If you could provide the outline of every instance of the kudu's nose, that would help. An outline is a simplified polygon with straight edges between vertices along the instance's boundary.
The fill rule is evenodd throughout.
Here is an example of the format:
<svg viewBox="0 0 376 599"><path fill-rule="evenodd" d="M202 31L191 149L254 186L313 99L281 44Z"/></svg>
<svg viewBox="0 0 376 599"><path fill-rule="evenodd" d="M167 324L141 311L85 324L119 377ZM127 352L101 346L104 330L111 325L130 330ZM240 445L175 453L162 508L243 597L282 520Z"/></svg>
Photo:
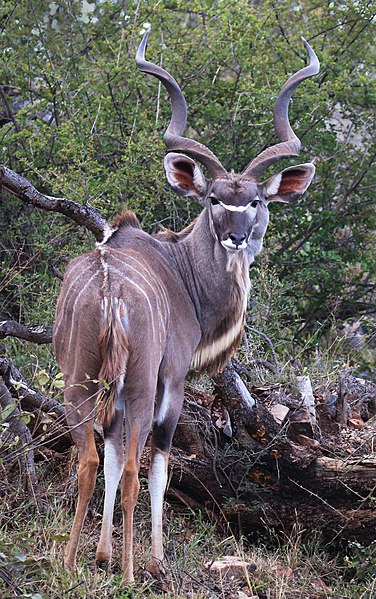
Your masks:
<svg viewBox="0 0 376 599"><path fill-rule="evenodd" d="M246 236L241 234L234 233L230 233L229 236L229 237L234 245L237 247L239 247L245 240Z"/></svg>

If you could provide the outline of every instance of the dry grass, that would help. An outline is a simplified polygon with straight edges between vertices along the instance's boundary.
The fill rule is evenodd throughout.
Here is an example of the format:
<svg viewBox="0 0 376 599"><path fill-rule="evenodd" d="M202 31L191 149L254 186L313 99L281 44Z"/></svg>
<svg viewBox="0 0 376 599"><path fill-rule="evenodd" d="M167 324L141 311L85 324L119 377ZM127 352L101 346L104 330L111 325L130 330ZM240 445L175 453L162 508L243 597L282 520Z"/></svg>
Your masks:
<svg viewBox="0 0 376 599"><path fill-rule="evenodd" d="M169 572L164 591L165 598L224 598L257 597L261 599L307 599L334 598L370 599L376 595L376 585L371 579L360 581L356 577L351 581L351 571L344 564L343 559L334 554L332 549L324 546L313 533L310 538L298 525L289 536L282 539L265 535L252 544L243 540L237 540L223 528L220 532L214 524L204 519L201 514L185 510L175 505L167 504L165 517L166 557ZM71 575L62 568L62 555L73 515L74 461L67 470L65 461L53 469L49 468L50 478L46 480L41 469L40 475L45 484L43 500L47 511L43 514L34 512L31 506L22 504L15 484L11 486L8 480L2 476L2 489L0 544L0 598L5 599L12 597L87 599L160 597L161 586L149 576L145 569L149 551L150 517L147 487L143 480L136 516L135 560L136 568L136 584L131 588L122 588L119 561L121 553L121 519L119 508L115 515L114 542L114 556L111 572L96 571L93 565L96 545L99 535L103 494L103 482L100 477L81 539L77 574ZM234 577L231 573L219 576L208 565L225 555L237 556L252 565Z"/></svg>

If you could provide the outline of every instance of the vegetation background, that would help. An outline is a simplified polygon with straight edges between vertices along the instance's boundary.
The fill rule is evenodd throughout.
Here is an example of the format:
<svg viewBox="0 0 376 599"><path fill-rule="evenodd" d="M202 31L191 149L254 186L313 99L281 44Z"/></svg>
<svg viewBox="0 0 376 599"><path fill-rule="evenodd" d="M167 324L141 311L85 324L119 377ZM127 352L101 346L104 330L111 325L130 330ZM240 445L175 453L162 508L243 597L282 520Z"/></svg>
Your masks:
<svg viewBox="0 0 376 599"><path fill-rule="evenodd" d="M317 178L297 205L274 205L264 250L252 272L253 289L248 322L271 337L280 363L293 363L302 371L308 371L313 361L325 364L324 377L347 368L371 376L374 365L375 261L375 115L376 93L375 70L375 2L363 0L343 1L225 0L160 1L66 0L51 2L0 0L1 77L0 120L0 162L27 178L43 193L91 204L109 219L125 206L138 212L143 228L153 233L161 225L178 230L190 222L199 210L194 202L177 198L167 187L162 166L164 151L162 136L171 111L163 89L135 69L135 50L144 31L151 26L147 56L172 72L184 91L189 109L189 134L210 147L227 168L238 171L266 146L275 143L272 115L274 101L286 78L305 63L305 50L299 36L303 35L315 49L321 62L321 74L299 86L291 104L290 119L304 146L298 163L315 157ZM95 240L82 229L57 213L43 213L12 196L1 194L0 235L0 318L28 324L52 324L60 277L67 260L93 246ZM29 380L45 389L44 373L52 380L59 373L50 349L7 337L2 343L1 352L11 357ZM268 352L258 339L252 341L255 351ZM95 591L102 597L111 592L107 586Z"/></svg>

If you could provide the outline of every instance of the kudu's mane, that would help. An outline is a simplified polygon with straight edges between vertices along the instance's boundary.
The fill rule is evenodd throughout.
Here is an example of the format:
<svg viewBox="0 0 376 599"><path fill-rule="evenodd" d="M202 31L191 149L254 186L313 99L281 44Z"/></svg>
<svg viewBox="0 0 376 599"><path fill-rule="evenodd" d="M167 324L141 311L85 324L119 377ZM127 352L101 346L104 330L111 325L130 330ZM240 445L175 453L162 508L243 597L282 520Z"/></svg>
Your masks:
<svg viewBox="0 0 376 599"><path fill-rule="evenodd" d="M124 229L129 227L143 230L136 215L132 210L125 209L116 215L111 224L112 233L105 241L111 245L121 246L122 244L120 236ZM158 232L153 235L153 237L163 242L177 243L185 239L193 230L196 224L198 216L192 222L179 232L175 232L162 226Z"/></svg>
<svg viewBox="0 0 376 599"><path fill-rule="evenodd" d="M112 228L117 230L124 227L128 227L141 228L139 221L135 213L131 210L127 209L123 209L114 219L111 224Z"/></svg>
<svg viewBox="0 0 376 599"><path fill-rule="evenodd" d="M158 240L172 243L176 243L183 240L191 233L195 226L197 221L198 216L197 218L193 220L190 224L179 232L172 231L165 227L161 227L161 231L160 229L155 236Z"/></svg>

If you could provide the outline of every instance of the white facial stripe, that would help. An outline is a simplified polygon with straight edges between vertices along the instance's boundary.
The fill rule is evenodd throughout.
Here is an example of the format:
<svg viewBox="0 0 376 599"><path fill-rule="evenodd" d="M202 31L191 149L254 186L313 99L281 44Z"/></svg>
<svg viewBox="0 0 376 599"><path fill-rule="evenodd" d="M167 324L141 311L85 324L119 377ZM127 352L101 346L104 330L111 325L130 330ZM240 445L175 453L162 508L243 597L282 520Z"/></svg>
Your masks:
<svg viewBox="0 0 376 599"><path fill-rule="evenodd" d="M250 207L253 202L258 201L260 199L256 196L253 200L246 205L244 206L235 206L230 204L226 204L219 200L218 201L221 206L226 210L233 212L240 212L240 213L245 211Z"/></svg>

